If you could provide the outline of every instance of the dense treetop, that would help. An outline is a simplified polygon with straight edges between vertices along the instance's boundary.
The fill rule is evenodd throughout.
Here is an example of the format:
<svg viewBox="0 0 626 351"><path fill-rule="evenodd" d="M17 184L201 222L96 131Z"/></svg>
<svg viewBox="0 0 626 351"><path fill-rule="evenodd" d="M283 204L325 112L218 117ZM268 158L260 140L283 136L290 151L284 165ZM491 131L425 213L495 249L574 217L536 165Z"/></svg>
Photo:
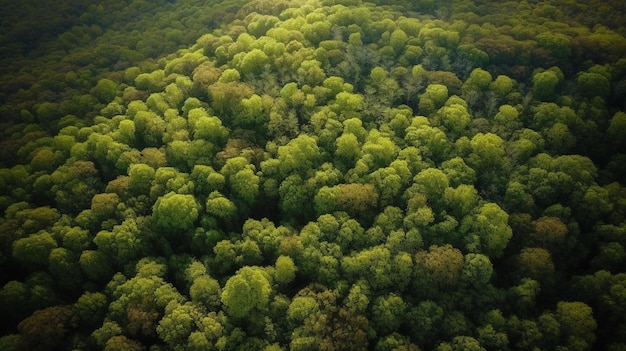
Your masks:
<svg viewBox="0 0 626 351"><path fill-rule="evenodd" d="M88 1L80 4L27 2L0 2L0 96L0 301L2 350L569 350L626 350L626 31L622 1L364 1L360 0L228 1Z"/></svg>

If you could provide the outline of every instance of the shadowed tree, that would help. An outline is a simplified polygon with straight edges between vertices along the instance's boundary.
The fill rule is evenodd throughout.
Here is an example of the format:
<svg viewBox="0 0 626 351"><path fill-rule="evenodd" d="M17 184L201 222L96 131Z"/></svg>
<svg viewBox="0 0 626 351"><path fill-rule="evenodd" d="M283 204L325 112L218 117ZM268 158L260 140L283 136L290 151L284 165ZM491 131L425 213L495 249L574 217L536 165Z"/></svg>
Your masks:
<svg viewBox="0 0 626 351"><path fill-rule="evenodd" d="M18 330L23 337L23 340L29 350L50 350L62 347L66 340L67 334L73 329L77 327L77 320L74 312L70 306L55 306L36 311L29 317L18 324Z"/></svg>
<svg viewBox="0 0 626 351"><path fill-rule="evenodd" d="M555 315L557 320L560 324L564 344L566 347L584 350L591 350L596 339L595 333L597 324L594 318L592 309L586 304L582 302L558 302Z"/></svg>

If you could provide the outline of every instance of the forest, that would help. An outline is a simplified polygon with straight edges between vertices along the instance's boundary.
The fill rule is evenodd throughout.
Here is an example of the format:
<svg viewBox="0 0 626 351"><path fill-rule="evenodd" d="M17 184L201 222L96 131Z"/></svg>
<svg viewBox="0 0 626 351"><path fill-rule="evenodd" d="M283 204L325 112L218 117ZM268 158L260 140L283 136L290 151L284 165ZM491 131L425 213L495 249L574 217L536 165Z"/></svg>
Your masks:
<svg viewBox="0 0 626 351"><path fill-rule="evenodd" d="M92 0L80 1L0 0L0 267L0 350L213 351L347 351L514 351L626 351L626 4L621 0L233 0Z"/></svg>

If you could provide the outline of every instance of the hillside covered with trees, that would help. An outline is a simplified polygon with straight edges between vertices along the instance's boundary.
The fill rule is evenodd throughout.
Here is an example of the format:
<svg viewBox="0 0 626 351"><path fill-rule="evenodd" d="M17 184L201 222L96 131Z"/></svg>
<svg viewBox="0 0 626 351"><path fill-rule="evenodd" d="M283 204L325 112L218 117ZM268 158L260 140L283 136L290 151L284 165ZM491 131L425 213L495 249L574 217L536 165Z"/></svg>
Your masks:
<svg viewBox="0 0 626 351"><path fill-rule="evenodd" d="M309 351L626 350L626 7L622 0L452 1L416 0L160 0L20 1L0 0L0 263L0 350L191 350Z"/></svg>

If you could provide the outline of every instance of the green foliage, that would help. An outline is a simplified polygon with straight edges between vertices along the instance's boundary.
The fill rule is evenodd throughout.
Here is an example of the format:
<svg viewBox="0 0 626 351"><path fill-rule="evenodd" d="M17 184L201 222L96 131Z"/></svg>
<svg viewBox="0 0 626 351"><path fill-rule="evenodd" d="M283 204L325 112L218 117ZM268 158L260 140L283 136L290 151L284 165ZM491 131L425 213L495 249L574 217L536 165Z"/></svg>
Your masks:
<svg viewBox="0 0 626 351"><path fill-rule="evenodd" d="M597 326L596 322L592 314L592 310L589 306L582 302L558 302L556 309L556 319L560 324L562 333L567 341L566 346L584 349L589 349L595 340L595 336L594 331Z"/></svg>
<svg viewBox="0 0 626 351"><path fill-rule="evenodd" d="M43 231L39 233L30 235L30 236L16 240L13 245L12 255L19 262L27 266L34 265L43 265L47 264L49 254L53 249L57 247L57 243L52 236L47 232Z"/></svg>
<svg viewBox="0 0 626 351"><path fill-rule="evenodd" d="M245 267L240 270L226 282L221 297L222 302L231 316L237 320L243 319L252 313L263 313L268 309L269 297L272 290L269 282L263 271L259 268L251 267Z"/></svg>
<svg viewBox="0 0 626 351"><path fill-rule="evenodd" d="M107 296L99 292L86 292L78 298L74 306L76 314L79 319L81 324L88 326L95 326L99 324L105 314L108 303Z"/></svg>
<svg viewBox="0 0 626 351"><path fill-rule="evenodd" d="M146 245L145 233L141 232L141 223L137 223L134 219L129 218L119 225L114 226L111 231L104 230L99 232L92 241L97 245L99 250L115 260L121 265L126 262L140 257L145 253Z"/></svg>
<svg viewBox="0 0 626 351"><path fill-rule="evenodd" d="M381 335L385 335L397 330L402 323L406 306L402 298L393 294L389 294L391 295L378 297L372 307L372 320L378 333Z"/></svg>
<svg viewBox="0 0 626 351"><path fill-rule="evenodd" d="M578 1L547 2L394 0L202 1L109 1L75 4L62 0L53 3L5 2L0 51L0 243L2 350L401 350L621 350L625 344L626 148L624 5L615 0L589 4Z"/></svg>
<svg viewBox="0 0 626 351"><path fill-rule="evenodd" d="M103 103L107 103L111 101L117 94L117 83L109 79L104 78L104 79L99 80L95 88L95 96Z"/></svg>
<svg viewBox="0 0 626 351"><path fill-rule="evenodd" d="M559 76L552 71L548 70L540 73L535 74L533 77L533 96L542 101L551 101L555 99L555 90L559 82Z"/></svg>
<svg viewBox="0 0 626 351"><path fill-rule="evenodd" d="M593 97L597 96L604 97L608 96L611 88L609 79L601 74L591 72L586 74L586 72L580 74L577 78L578 89L585 95L589 97Z"/></svg>
<svg viewBox="0 0 626 351"><path fill-rule="evenodd" d="M170 192L156 201L153 210L153 217L157 226L167 232L172 233L179 231L186 231L192 228L199 215L198 206L193 196L185 194L178 194Z"/></svg>
<svg viewBox="0 0 626 351"><path fill-rule="evenodd" d="M172 347L176 347L178 345L184 345L187 341L195 326L195 320L201 319L202 310L190 303L180 304L174 301L174 302L169 303L166 309L166 314L160 321L156 329L157 333L162 340Z"/></svg>
<svg viewBox="0 0 626 351"><path fill-rule="evenodd" d="M74 289L80 285L82 279L80 266L78 264L78 260L79 258L77 254L65 248L55 248L49 253L48 264L50 273L57 281L60 284L67 289Z"/></svg>
<svg viewBox="0 0 626 351"><path fill-rule="evenodd" d="M624 145L624 130L626 130L626 112L617 112L611 119L609 126L607 130L608 135L612 138L613 142L618 145Z"/></svg>
<svg viewBox="0 0 626 351"><path fill-rule="evenodd" d="M224 196L218 192L214 190L209 196L206 203L206 212L219 218L227 220L232 218L236 215L237 209L234 203Z"/></svg>
<svg viewBox="0 0 626 351"><path fill-rule="evenodd" d="M150 187L153 179L155 175L155 169L145 164L134 164L129 167L128 173L129 177L129 183L128 185L130 190L137 194L147 194Z"/></svg>
<svg viewBox="0 0 626 351"><path fill-rule="evenodd" d="M320 164L321 156L320 151L315 140L309 136L302 134L291 141L287 145L278 147L278 158L280 162L280 172L285 177L292 172L303 175Z"/></svg>
<svg viewBox="0 0 626 351"><path fill-rule="evenodd" d="M467 240L467 247L468 251L482 253L489 257L498 258L503 254L506 247L512 236L512 230L508 224L508 214L501 209L497 204L492 203L488 203L481 206L478 210L470 225L471 227Z"/></svg>
<svg viewBox="0 0 626 351"><path fill-rule="evenodd" d="M285 256L281 255L277 259L275 264L276 274L275 278L278 283L285 285L291 283L294 279L296 274L297 268L292 260L289 256Z"/></svg>

